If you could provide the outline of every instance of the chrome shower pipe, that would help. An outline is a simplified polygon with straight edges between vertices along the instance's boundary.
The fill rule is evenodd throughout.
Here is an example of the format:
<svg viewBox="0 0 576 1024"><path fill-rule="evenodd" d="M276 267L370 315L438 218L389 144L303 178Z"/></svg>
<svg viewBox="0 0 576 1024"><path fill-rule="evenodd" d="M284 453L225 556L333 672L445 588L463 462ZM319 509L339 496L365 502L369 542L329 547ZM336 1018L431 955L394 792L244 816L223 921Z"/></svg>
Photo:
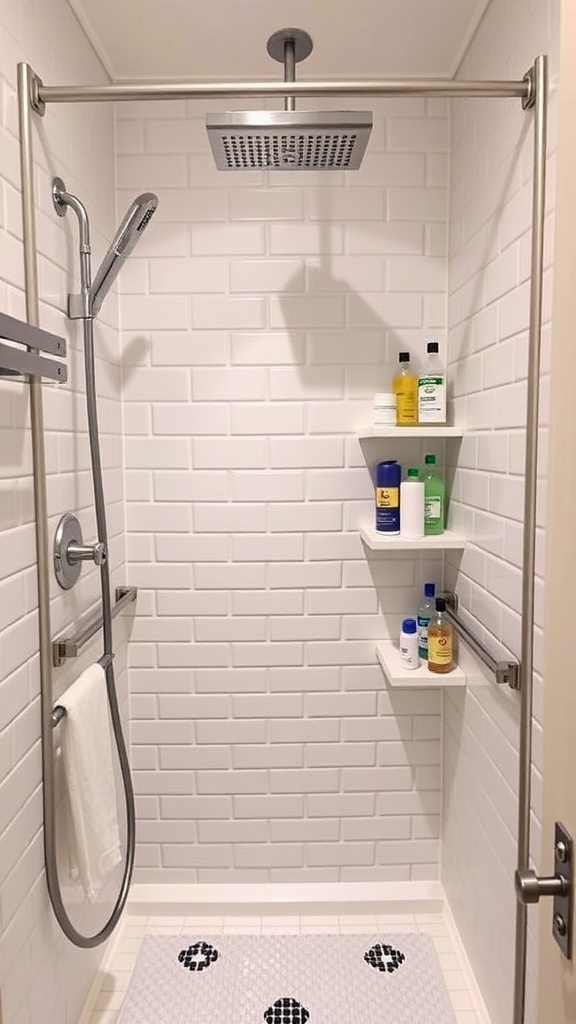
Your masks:
<svg viewBox="0 0 576 1024"><path fill-rule="evenodd" d="M295 73L296 61L294 40L286 39L284 45L284 82L289 83L294 83L296 79ZM291 94L284 97L284 108L287 112L295 110L295 98L292 92Z"/></svg>
<svg viewBox="0 0 576 1024"><path fill-rule="evenodd" d="M417 80L377 80L300 81L287 83L275 81L198 83L194 82L129 85L89 86L45 86L38 76L32 78L32 103L36 111L42 114L47 103L126 101L162 99L201 99L253 97L376 96L403 96L505 98L519 98L529 101L532 87L527 78L519 80L464 81L427 79Z"/></svg>
<svg viewBox="0 0 576 1024"><path fill-rule="evenodd" d="M517 871L526 871L530 866L530 830L533 702L534 592L539 417L539 388L542 324L542 303L543 281L548 80L547 57L540 56L535 61L532 73L534 92L532 222L527 392L522 583L520 712L517 861ZM527 936L527 906L517 900L515 953L513 1024L524 1024L525 1014Z"/></svg>

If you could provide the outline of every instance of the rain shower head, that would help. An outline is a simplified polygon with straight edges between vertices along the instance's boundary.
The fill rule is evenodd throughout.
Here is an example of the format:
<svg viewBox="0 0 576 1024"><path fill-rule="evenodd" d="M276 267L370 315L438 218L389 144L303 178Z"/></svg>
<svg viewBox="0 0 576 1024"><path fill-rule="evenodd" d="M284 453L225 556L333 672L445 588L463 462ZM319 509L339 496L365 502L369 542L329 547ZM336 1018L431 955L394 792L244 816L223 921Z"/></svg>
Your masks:
<svg viewBox="0 0 576 1024"><path fill-rule="evenodd" d="M158 197L153 193L147 192L140 195L134 200L126 214L107 252L93 281L90 293L90 306L92 315L96 316L100 309L103 301L128 255L129 256L154 213L158 205Z"/></svg>
<svg viewBox="0 0 576 1024"><path fill-rule="evenodd" d="M286 97L284 111L245 111L206 115L206 127L217 168L221 170L264 169L290 170L355 169L360 167L372 128L372 112L338 111L294 111L294 97ZM313 45L309 34L297 29L282 29L268 40L268 53L276 60L284 63L284 81L295 82L294 64L304 59L311 53Z"/></svg>
<svg viewBox="0 0 576 1024"><path fill-rule="evenodd" d="M337 111L246 111L206 115L206 125L217 168L221 170L248 169L273 169L284 170L337 169L352 170L360 167L372 127L372 116L370 112Z"/></svg>

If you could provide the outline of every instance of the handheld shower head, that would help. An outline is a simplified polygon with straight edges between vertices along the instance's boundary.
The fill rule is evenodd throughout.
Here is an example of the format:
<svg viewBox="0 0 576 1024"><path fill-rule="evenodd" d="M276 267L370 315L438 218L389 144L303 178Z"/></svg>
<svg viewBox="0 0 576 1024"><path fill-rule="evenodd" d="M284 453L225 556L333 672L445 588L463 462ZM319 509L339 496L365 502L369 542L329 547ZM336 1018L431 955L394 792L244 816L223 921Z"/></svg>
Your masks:
<svg viewBox="0 0 576 1024"><path fill-rule="evenodd" d="M154 213L158 205L158 198L154 193L146 192L136 197L127 212L103 260L91 286L90 297L90 306L92 315L96 316L108 291L113 283L125 260L129 256Z"/></svg>

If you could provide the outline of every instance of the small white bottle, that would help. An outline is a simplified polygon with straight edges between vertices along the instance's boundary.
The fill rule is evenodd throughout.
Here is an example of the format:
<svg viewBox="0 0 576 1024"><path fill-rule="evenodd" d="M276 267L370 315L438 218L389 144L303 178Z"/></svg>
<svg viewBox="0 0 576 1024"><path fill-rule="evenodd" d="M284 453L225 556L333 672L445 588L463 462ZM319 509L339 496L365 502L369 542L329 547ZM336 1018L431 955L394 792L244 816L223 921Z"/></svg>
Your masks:
<svg viewBox="0 0 576 1024"><path fill-rule="evenodd" d="M400 652L400 660L403 668L412 670L418 668L420 664L418 652L418 636L416 619L411 618L407 618L402 621L399 646Z"/></svg>
<svg viewBox="0 0 576 1024"><path fill-rule="evenodd" d="M376 393L374 396L373 409L374 407L374 426L392 426L396 425L396 395L390 391L386 393Z"/></svg>
<svg viewBox="0 0 576 1024"><path fill-rule="evenodd" d="M424 537L425 521L425 495L424 482L419 479L419 469L410 467L407 471L407 479L400 484L400 536L410 539L418 539Z"/></svg>
<svg viewBox="0 0 576 1024"><path fill-rule="evenodd" d="M446 424L446 380L444 368L438 354L439 347L437 342L427 342L427 361L418 378L418 424Z"/></svg>

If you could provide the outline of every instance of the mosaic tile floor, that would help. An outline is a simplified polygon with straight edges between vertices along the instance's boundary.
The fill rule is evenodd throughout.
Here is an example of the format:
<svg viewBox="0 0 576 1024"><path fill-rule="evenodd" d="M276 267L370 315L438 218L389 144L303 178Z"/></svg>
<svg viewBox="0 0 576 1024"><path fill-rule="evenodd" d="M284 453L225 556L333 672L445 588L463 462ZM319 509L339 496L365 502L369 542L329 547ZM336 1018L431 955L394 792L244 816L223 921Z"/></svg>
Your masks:
<svg viewBox="0 0 576 1024"><path fill-rule="evenodd" d="M228 935L279 935L361 934L372 935L376 941L383 928L395 934L421 932L432 936L444 976L457 1024L490 1024L476 1003L467 976L465 967L460 960L449 922L440 914L392 915L350 915L337 916L300 915L288 916L191 916L147 917L127 915L118 930L116 941L108 953L100 976L101 986L91 1010L83 1015L80 1024L116 1024L140 946L145 935L186 935L201 929L203 936Z"/></svg>

